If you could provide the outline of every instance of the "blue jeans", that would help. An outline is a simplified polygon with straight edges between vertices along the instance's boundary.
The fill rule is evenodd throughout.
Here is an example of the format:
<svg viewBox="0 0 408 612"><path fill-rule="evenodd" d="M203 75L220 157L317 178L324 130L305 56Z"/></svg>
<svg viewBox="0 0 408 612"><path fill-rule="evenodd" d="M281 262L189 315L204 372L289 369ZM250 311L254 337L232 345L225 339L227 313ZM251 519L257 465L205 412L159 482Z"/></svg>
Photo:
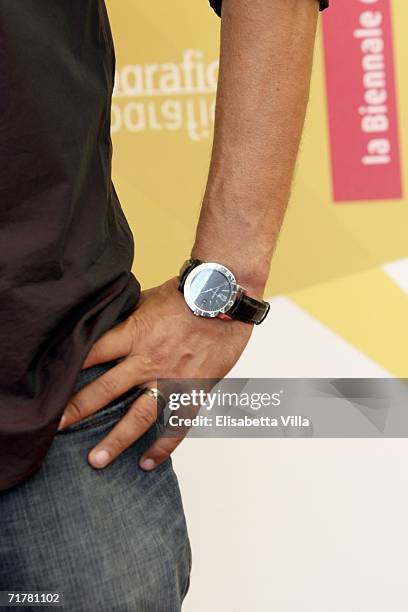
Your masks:
<svg viewBox="0 0 408 612"><path fill-rule="evenodd" d="M99 471L89 467L86 454L105 435L127 410L139 393L136 388L94 415L56 435L49 452L40 470L26 482L0 494L0 590L59 592L63 599L63 609L72 612L111 611L126 612L178 612L188 589L191 564L191 552L177 479L170 459L149 474L138 467L138 458L156 437L162 426L159 422L109 466ZM76 391L117 363L110 362L80 371ZM25 610L38 609L26 605Z"/></svg>

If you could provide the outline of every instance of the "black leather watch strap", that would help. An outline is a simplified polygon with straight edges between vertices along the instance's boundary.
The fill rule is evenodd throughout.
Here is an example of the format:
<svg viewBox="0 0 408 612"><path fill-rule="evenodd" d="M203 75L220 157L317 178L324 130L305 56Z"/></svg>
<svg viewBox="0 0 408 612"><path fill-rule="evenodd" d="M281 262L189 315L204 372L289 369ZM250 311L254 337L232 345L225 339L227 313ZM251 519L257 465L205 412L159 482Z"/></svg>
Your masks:
<svg viewBox="0 0 408 612"><path fill-rule="evenodd" d="M191 258L185 261L179 272L179 281L178 290L182 292L184 291L184 287L185 281L188 275L192 270L203 262L198 259Z"/></svg>
<svg viewBox="0 0 408 612"><path fill-rule="evenodd" d="M270 304L262 300L256 300L243 293L233 306L229 312L227 313L230 318L248 323L252 323L256 325L260 324L266 317L270 308Z"/></svg>

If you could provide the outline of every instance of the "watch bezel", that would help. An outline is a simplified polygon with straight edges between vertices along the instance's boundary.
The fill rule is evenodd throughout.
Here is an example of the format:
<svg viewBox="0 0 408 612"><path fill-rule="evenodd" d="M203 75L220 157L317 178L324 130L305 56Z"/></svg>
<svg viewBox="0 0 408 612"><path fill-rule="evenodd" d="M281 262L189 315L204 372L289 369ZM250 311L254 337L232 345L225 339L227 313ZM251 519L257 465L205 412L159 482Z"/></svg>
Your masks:
<svg viewBox="0 0 408 612"><path fill-rule="evenodd" d="M194 314L194 315L209 318L214 318L222 314L226 314L231 309L235 302L240 289L233 273L226 267L224 265L213 262L208 262L197 265L187 276L184 286L184 297L187 304ZM218 272L224 275L230 283L231 289L231 295L229 301L221 308L214 311L199 308L194 302L191 295L191 285L194 279L202 272L209 269Z"/></svg>

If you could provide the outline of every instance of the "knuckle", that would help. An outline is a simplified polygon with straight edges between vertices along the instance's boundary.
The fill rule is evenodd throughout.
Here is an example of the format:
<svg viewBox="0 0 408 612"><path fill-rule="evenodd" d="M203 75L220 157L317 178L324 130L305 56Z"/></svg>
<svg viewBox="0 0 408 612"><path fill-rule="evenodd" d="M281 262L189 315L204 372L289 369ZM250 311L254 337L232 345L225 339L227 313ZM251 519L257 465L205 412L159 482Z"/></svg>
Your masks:
<svg viewBox="0 0 408 612"><path fill-rule="evenodd" d="M99 380L99 385L105 399L109 401L116 398L119 394L118 385L114 378L108 377L103 375Z"/></svg>
<svg viewBox="0 0 408 612"><path fill-rule="evenodd" d="M72 397L69 401L67 405L67 410L68 414L76 420L77 420L85 416L83 407L77 397Z"/></svg>
<svg viewBox="0 0 408 612"><path fill-rule="evenodd" d="M93 345L88 353L87 357L88 359L90 358L96 362L97 362L102 359L102 355L99 344L97 343Z"/></svg>
<svg viewBox="0 0 408 612"><path fill-rule="evenodd" d="M136 318L134 314L133 314L127 318L124 322L124 324L126 331L132 342L136 342L137 340L137 327Z"/></svg>
<svg viewBox="0 0 408 612"><path fill-rule="evenodd" d="M140 357L140 363L139 361L140 366L145 374L150 376L148 377L152 378L155 378L157 367L156 361L150 356L148 355L144 355Z"/></svg>
<svg viewBox="0 0 408 612"><path fill-rule="evenodd" d="M136 312L134 316L132 317L131 332L134 340L139 341L141 337L148 335L151 329L151 325L147 319L147 318L141 315L140 312Z"/></svg>
<svg viewBox="0 0 408 612"><path fill-rule="evenodd" d="M169 457L173 449L169 449L166 445L158 441L155 446L155 456L162 461Z"/></svg>
<svg viewBox="0 0 408 612"><path fill-rule="evenodd" d="M139 425L150 427L154 422L156 418L156 408L153 402L138 402L139 405L136 404L130 411L131 417L137 425L141 424Z"/></svg>
<svg viewBox="0 0 408 612"><path fill-rule="evenodd" d="M130 443L128 439L125 435L116 432L114 436L110 439L108 444L110 451L109 450L110 455L116 457L127 448Z"/></svg>

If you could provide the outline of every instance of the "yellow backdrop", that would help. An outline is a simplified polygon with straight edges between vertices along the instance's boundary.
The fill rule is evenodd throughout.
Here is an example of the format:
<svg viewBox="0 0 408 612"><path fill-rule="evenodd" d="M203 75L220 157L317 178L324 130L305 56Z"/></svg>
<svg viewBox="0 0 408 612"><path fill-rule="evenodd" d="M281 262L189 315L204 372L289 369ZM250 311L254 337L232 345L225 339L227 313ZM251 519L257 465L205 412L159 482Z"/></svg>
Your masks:
<svg viewBox="0 0 408 612"><path fill-rule="evenodd" d="M115 185L135 237L135 273L145 287L156 284L177 273L181 263L189 253L205 184L211 146L220 21L205 0L158 0L148 3L137 0L107 0L116 49L117 70L112 119ZM403 259L408 253L408 210L406 200L350 203L344 206L335 205L332 200L325 87L320 34L317 44L310 105L290 204L272 267L265 297L285 295L379 364L400 377L408 374L408 311L407 294L382 270L383 263ZM399 109L407 108L408 98L408 42L403 28L408 19L407 0L394 0L392 5ZM405 151L408 129L406 113L400 112L400 120L403 178L406 183Z"/></svg>

